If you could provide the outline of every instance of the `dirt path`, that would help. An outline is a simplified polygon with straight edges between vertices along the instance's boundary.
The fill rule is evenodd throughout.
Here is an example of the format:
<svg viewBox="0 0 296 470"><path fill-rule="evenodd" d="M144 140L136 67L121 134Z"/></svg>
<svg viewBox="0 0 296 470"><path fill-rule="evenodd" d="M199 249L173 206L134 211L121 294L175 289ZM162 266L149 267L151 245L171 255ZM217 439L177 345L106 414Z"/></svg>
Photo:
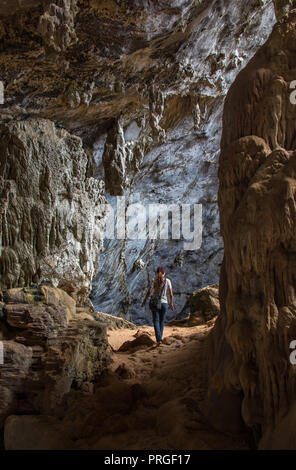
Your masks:
<svg viewBox="0 0 296 470"><path fill-rule="evenodd" d="M108 331L109 343L113 350L112 357L113 361L101 390L110 390L104 394L105 406L112 408L109 423L102 437L88 443L91 449L165 449L249 449L246 436L235 439L213 430L205 421L199 407L205 393L204 381L201 364L204 356L204 340L210 329L210 326L181 327L175 326L165 326L163 340L160 346L153 344L155 340L153 327L143 326L137 330L123 329ZM118 351L125 342L125 351ZM131 401L129 407L123 408ZM106 425L106 419L102 425Z"/></svg>

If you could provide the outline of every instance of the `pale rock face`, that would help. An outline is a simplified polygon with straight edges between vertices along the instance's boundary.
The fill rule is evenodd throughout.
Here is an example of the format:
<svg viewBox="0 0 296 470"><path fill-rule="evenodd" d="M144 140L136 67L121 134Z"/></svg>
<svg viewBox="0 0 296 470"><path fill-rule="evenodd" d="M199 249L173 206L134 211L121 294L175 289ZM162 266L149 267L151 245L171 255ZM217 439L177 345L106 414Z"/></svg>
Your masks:
<svg viewBox="0 0 296 470"><path fill-rule="evenodd" d="M99 204L105 201L103 194L103 186L100 181L88 176L90 164L79 137L70 135L66 130L57 128L50 120L31 120L1 124L1 155L0 160L1 174L0 178L1 196L1 288L26 286L32 283L49 282L56 286L62 287L82 303L87 298L92 278L98 268L100 247L102 240L102 212Z"/></svg>
<svg viewBox="0 0 296 470"><path fill-rule="evenodd" d="M202 246L196 250L184 250L184 240L155 240L149 239L105 240L105 250L101 257L101 266L93 284L92 301L96 307L113 314L125 316L140 324L152 321L149 309L139 307L157 265L165 265L174 288L176 312L168 311L168 318L181 317L189 312L189 296L195 289L218 281L223 254L223 245L220 233L217 203L218 180L217 174L223 100L237 73L267 37L275 20L272 4L268 1L261 5L243 5L239 2L228 4L221 3L201 3L199 13L189 15L183 10L183 32L171 31L167 44L178 37L180 42L174 53L174 65L167 59L158 69L151 82L142 84L144 110L142 119L131 120L124 115L109 132L104 144L104 135L98 139L94 153L98 169L98 175L105 175L107 198L116 213L117 196L126 196L126 211L130 205L137 203L145 207L147 225L149 205L158 203L167 205L174 204L181 210L181 204L189 204L193 213L194 204L202 204ZM145 264L145 269L137 269L139 259ZM134 68L142 56L134 55Z"/></svg>

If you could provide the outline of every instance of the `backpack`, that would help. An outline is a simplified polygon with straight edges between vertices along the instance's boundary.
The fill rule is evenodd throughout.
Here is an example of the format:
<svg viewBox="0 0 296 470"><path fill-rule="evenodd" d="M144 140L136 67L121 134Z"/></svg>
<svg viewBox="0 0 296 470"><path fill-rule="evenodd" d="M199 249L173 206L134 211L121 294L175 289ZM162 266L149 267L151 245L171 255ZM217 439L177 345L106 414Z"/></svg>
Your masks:
<svg viewBox="0 0 296 470"><path fill-rule="evenodd" d="M167 283L167 278L165 281L165 284L159 294L152 297L151 298L149 302L149 308L153 311L162 309L161 308L161 298L165 288L165 292L166 292L168 281Z"/></svg>

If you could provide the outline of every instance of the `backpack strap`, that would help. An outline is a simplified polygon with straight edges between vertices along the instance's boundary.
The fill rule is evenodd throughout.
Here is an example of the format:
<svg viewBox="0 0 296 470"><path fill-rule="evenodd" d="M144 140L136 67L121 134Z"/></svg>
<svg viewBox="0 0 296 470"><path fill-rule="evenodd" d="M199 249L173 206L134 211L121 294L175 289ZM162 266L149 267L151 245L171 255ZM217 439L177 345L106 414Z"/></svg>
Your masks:
<svg viewBox="0 0 296 470"><path fill-rule="evenodd" d="M167 278L166 277L165 285L163 289L164 289L165 289L164 296L165 298L167 290L168 282ZM161 297L163 295L163 291L162 289Z"/></svg>

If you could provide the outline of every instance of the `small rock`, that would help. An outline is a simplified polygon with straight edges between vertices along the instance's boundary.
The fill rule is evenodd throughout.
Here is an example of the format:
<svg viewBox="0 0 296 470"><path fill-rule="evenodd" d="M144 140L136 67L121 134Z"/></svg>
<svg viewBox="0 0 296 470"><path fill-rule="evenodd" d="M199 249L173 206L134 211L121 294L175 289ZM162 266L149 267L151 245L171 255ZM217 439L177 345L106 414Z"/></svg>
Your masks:
<svg viewBox="0 0 296 470"><path fill-rule="evenodd" d="M166 345L170 345L175 342L175 338L171 336L170 336L163 338L162 343Z"/></svg>
<svg viewBox="0 0 296 470"><path fill-rule="evenodd" d="M94 392L94 384L90 382L84 382L81 387L81 390L86 393L93 394Z"/></svg>
<svg viewBox="0 0 296 470"><path fill-rule="evenodd" d="M121 378L126 379L133 378L135 375L134 371L127 366L127 365L123 363L119 365L115 371Z"/></svg>
<svg viewBox="0 0 296 470"><path fill-rule="evenodd" d="M120 348L119 347L118 352L123 352L128 351L131 349L138 347L152 346L154 343L153 339L151 338L149 334L143 333L142 334L135 339L136 340L128 341L124 342Z"/></svg>

